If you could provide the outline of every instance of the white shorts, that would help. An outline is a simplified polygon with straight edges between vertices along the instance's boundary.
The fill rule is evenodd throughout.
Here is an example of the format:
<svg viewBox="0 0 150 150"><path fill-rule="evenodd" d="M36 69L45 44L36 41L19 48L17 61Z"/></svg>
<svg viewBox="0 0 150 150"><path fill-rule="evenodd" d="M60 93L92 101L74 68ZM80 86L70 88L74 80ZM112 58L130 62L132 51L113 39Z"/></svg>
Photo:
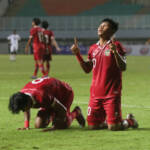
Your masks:
<svg viewBox="0 0 150 150"><path fill-rule="evenodd" d="M12 45L11 44L10 49L11 54L13 52L17 52L18 50L18 45Z"/></svg>

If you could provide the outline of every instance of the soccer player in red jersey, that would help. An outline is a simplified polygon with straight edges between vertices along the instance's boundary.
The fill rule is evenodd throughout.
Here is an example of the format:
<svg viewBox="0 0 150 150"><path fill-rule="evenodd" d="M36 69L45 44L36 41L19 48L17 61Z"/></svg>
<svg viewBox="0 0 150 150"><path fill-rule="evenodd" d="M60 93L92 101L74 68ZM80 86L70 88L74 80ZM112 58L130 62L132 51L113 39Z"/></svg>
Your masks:
<svg viewBox="0 0 150 150"><path fill-rule="evenodd" d="M29 129L30 113L30 109L33 108L39 108L39 110L36 117L35 124L35 128L43 128L47 127L51 120L52 122L52 128L45 129L48 130L46 131L53 129L64 129L69 127L74 119L76 119L82 128L83 127L85 126L85 120L82 114L80 107L76 106L72 112L70 112L70 108L73 101L74 94L72 88L66 83L54 78L46 77L44 78L40 78L32 81L28 83L18 92L14 94L10 97L9 106L9 110L13 112L12 113L16 114L20 112L21 110L24 111L24 128L19 128L22 130Z"/></svg>
<svg viewBox="0 0 150 150"><path fill-rule="evenodd" d="M29 47L31 43L32 39L33 41L33 49L35 64L35 68L34 73L32 77L33 79L37 78L37 73L39 68L42 73L44 77L46 74L45 69L44 71L43 60L44 51L43 40L43 32L41 27L39 27L40 23L40 19L38 18L34 18L32 22L32 27L30 31L30 34L29 39L25 48L26 53L28 53Z"/></svg>
<svg viewBox="0 0 150 150"><path fill-rule="evenodd" d="M45 68L47 76L48 75L50 70L50 62L52 59L52 46L54 46L59 53L61 50L57 43L55 39L54 34L52 31L47 29L49 25L47 21L43 21L42 24L43 31L44 37L44 45L45 47L43 59L44 63L46 63L45 66L46 64Z"/></svg>
<svg viewBox="0 0 150 150"><path fill-rule="evenodd" d="M121 108L121 100L122 78L122 71L126 71L126 64L125 51L120 42L115 40L111 40L112 37L118 29L118 23L117 23L111 19L107 18L99 24L98 31L99 41L91 46L88 53L88 60L85 62L80 53L80 50L78 46L77 39L75 39L74 43L71 48L72 52L75 54L82 68L86 73L93 72L93 76L90 91L90 98L88 108L88 113L87 120L89 129L99 129L103 128L107 126L109 130L120 130L131 127L136 128L139 126L133 115L129 114L125 120L122 119Z"/></svg>

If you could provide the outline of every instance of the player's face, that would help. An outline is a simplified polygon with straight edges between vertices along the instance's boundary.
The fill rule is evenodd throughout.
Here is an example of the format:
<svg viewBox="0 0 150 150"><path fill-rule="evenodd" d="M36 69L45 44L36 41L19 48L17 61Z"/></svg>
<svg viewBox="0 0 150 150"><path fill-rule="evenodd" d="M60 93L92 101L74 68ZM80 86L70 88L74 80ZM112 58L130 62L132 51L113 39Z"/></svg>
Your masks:
<svg viewBox="0 0 150 150"><path fill-rule="evenodd" d="M101 37L111 37L113 33L110 25L108 22L103 22L99 25L98 30L98 36Z"/></svg>
<svg viewBox="0 0 150 150"><path fill-rule="evenodd" d="M35 25L34 21L32 21L32 27L36 26Z"/></svg>

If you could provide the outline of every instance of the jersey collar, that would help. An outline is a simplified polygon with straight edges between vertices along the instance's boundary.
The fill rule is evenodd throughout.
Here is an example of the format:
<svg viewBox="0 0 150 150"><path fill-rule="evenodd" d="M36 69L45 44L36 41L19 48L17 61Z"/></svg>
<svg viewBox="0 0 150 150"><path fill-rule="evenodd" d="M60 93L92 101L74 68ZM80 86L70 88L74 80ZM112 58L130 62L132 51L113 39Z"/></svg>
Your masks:
<svg viewBox="0 0 150 150"><path fill-rule="evenodd" d="M95 44L97 45L102 49L104 49L107 45L111 43L111 40L108 40L104 46L100 46L100 42L99 41Z"/></svg>
<svg viewBox="0 0 150 150"><path fill-rule="evenodd" d="M31 93L23 93L25 94L29 96L30 96L30 97L32 100L33 105L37 104L36 103L36 102L34 98Z"/></svg>

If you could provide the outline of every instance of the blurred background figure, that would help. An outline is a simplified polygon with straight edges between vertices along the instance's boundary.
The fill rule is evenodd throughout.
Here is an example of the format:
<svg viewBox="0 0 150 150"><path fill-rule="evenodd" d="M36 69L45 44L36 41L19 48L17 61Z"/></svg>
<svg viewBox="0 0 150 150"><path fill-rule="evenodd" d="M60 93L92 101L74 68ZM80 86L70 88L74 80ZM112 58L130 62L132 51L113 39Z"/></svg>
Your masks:
<svg viewBox="0 0 150 150"><path fill-rule="evenodd" d="M50 70L50 62L52 59L52 46L53 46L55 47L57 52L60 52L61 50L57 43L55 39L54 34L49 28L48 30L49 25L47 21L43 21L42 24L43 31L44 37L44 41L43 39L44 45L44 50L45 48L44 52L44 56L43 59L45 68L47 75L49 74Z"/></svg>
<svg viewBox="0 0 150 150"><path fill-rule="evenodd" d="M7 38L9 41L10 55L10 59L11 61L15 61L16 59L16 55L18 50L19 44L20 39L21 41L20 35L16 33L16 30L14 30L12 34L10 34Z"/></svg>
<svg viewBox="0 0 150 150"><path fill-rule="evenodd" d="M127 55L143 55L141 52L141 47L145 46L145 41L149 38L150 32L150 5L149 0L96 0L92 1L90 0L82 1L78 0L74 1L63 0L63 3L59 0L20 0L12 0L0 0L0 15L1 19L0 32L0 40L2 44L1 54L7 53L8 46L4 40L8 34L10 30L18 29L16 30L22 38L22 43L24 46L28 38L28 32L30 29L30 23L33 18L38 16L41 21L45 20L50 23L50 28L53 32L60 48L62 49L61 54L71 54L69 49L72 43L73 37L77 37L80 41L79 45L83 47L81 53L83 54L87 54L87 50L89 46L92 43L97 41L97 37L96 30L99 24L99 21L104 19L108 17L113 19L120 23L120 27L114 38L122 42L126 49L129 47L133 50ZM20 53L24 54L24 48L21 46ZM56 47L52 47L53 54L55 54ZM150 55L150 50L149 52L144 55ZM11 7L8 5L11 4Z"/></svg>

